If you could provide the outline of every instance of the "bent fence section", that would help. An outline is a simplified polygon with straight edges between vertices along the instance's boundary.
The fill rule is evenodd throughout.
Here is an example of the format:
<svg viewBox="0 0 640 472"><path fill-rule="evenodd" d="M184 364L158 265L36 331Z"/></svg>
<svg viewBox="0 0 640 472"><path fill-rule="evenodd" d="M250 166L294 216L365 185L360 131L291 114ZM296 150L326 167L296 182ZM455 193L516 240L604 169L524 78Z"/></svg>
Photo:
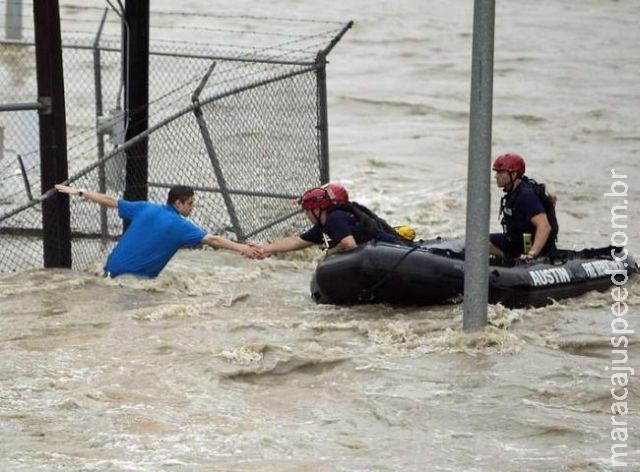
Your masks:
<svg viewBox="0 0 640 472"><path fill-rule="evenodd" d="M126 158L135 159L144 137L148 147L147 195L150 201L165 202L168 188L179 183L196 189L196 206L191 219L204 228L237 240L265 240L298 230L305 224L294 200L304 189L328 180L328 133L326 103L326 55L351 25L347 24L311 38L325 40L324 47L307 49L315 51L308 59L301 52L261 55L257 53L233 55L218 53L172 52L154 47L150 56L149 130L124 143L120 141L127 123L118 107L121 56L119 48L100 44L99 37L90 43L76 40L64 44L64 58L68 132L69 182L76 186L122 196L126 182ZM0 273L43 267L42 200L49 198L66 198L40 186L39 174L37 110L16 111L7 106L0 120ZM124 230L116 212L78 198L71 198L72 268L83 269L101 260ZM0 42L0 61L12 67L0 67L0 103L36 103L33 43Z"/></svg>

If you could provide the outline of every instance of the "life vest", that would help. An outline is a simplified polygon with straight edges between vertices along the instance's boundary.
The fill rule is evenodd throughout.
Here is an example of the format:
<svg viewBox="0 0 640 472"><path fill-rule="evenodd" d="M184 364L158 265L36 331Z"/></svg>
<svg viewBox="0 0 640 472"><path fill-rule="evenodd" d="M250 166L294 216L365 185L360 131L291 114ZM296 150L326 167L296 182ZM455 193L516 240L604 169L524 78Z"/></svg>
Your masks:
<svg viewBox="0 0 640 472"><path fill-rule="evenodd" d="M528 233L532 236L532 240L535 240L535 227L530 221L514 218L509 199L515 192L523 192L530 188L543 205L548 220L551 227L551 231L548 239L542 251L543 254L555 247L559 231L559 227L556 215L554 203L547 191L545 185L523 175L521 182L517 188L506 193L501 200L500 210L501 222L509 250L514 256L523 253L523 234Z"/></svg>
<svg viewBox="0 0 640 472"><path fill-rule="evenodd" d="M339 210L346 211L354 216L356 223L353 229L353 236L357 244L359 244L373 240L377 240L408 245L412 243L399 235L393 227L389 225L386 221L378 216L368 208L354 201L345 203L333 205L328 209L328 212Z"/></svg>

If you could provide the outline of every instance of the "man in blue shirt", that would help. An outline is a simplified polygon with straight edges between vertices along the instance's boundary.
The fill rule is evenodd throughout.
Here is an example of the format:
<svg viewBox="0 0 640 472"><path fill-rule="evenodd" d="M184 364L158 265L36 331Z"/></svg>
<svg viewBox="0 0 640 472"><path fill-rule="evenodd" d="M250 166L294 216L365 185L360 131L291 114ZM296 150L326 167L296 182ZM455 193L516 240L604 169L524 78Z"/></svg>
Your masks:
<svg viewBox="0 0 640 472"><path fill-rule="evenodd" d="M353 249L359 244L374 240L403 244L411 243L402 237L385 221L363 206L355 202L349 201L347 191L340 184L330 183L320 187L309 189L304 193L299 202L308 220L314 225L300 235L287 237L267 244L262 247L265 253L278 253L298 250L318 244L323 244L327 250L327 255L331 255L336 253Z"/></svg>
<svg viewBox="0 0 640 472"><path fill-rule="evenodd" d="M224 248L239 252L248 258L258 258L262 256L260 248L234 242L219 236L210 234L186 219L193 209L195 200L193 188L185 186L175 186L170 189L166 204L162 205L145 201L129 201L112 197L108 195L58 184L54 186L58 192L76 195L109 208L117 208L120 217L129 222L129 226L109 256L105 266L105 273L111 277L116 277L123 274L130 274L155 278L180 248L187 246L194 246L202 243L217 248Z"/></svg>
<svg viewBox="0 0 640 472"><path fill-rule="evenodd" d="M525 161L519 154L509 153L498 156L493 165L497 186L504 189L505 194L502 198L500 211L502 218L503 233L493 233L490 237L491 245L490 250L491 254L503 257L507 256L513 258L530 259L550 254L556 250L555 244L559 230L554 207L556 200L547 193L544 186L530 179L525 176Z"/></svg>

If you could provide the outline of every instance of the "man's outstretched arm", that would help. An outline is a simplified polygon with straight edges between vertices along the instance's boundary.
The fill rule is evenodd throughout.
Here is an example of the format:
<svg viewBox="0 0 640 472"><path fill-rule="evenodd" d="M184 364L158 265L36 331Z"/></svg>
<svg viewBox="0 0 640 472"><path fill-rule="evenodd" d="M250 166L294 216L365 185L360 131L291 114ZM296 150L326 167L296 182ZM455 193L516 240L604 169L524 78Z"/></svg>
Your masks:
<svg viewBox="0 0 640 472"><path fill-rule="evenodd" d="M265 246L260 246L265 253L272 254L300 250L314 245L314 243L303 239L298 236L288 236L290 237L285 237L264 245Z"/></svg>
<svg viewBox="0 0 640 472"><path fill-rule="evenodd" d="M263 251L258 247L235 242L220 236L208 234L202 239L202 243L215 248L221 248L239 252L246 257L252 259L262 259L264 255Z"/></svg>
<svg viewBox="0 0 640 472"><path fill-rule="evenodd" d="M84 198L88 200L99 204L109 208L116 208L118 200L114 197L101 193L89 191L85 189L80 188L76 188L60 184L56 184L55 189L59 192L68 194L73 195L77 195Z"/></svg>

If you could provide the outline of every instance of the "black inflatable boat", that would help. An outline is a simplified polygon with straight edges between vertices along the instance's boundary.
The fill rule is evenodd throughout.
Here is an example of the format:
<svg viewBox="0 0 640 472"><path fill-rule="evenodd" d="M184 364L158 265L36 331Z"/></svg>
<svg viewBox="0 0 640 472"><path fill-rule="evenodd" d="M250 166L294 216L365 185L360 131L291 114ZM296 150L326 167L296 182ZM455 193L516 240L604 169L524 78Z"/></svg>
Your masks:
<svg viewBox="0 0 640 472"><path fill-rule="evenodd" d="M382 303L423 306L462 301L464 274L464 242L460 240L436 240L412 247L376 242L364 244L354 250L328 257L317 266L311 284L311 293L316 302L324 304L348 305L367 303ZM489 270L489 301L510 307L543 306L555 300L577 296L592 290L604 291L613 286L612 274L620 284L639 269L636 261L621 248L609 246L578 251L560 250L551 258L540 258L525 262L509 260L491 260Z"/></svg>

